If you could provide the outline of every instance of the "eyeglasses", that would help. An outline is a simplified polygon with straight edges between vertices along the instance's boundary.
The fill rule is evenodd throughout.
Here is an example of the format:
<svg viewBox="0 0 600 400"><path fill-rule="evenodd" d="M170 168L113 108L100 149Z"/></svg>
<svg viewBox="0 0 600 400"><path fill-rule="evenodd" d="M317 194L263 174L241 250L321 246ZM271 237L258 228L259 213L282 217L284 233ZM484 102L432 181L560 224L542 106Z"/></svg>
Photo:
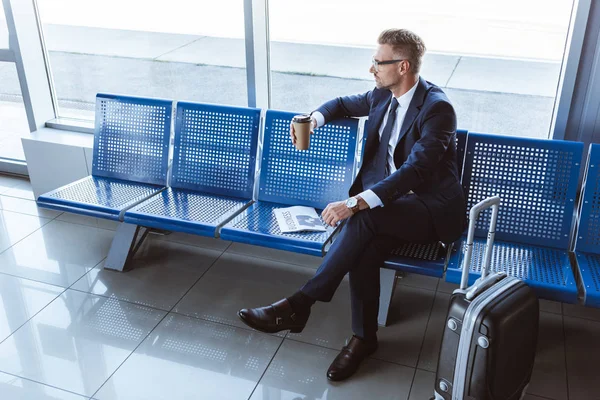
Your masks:
<svg viewBox="0 0 600 400"><path fill-rule="evenodd" d="M376 72L379 72L379 66L382 65L386 65L393 64L399 62L407 60L405 59L398 59L382 61L378 61L373 58L372 59L372 64Z"/></svg>

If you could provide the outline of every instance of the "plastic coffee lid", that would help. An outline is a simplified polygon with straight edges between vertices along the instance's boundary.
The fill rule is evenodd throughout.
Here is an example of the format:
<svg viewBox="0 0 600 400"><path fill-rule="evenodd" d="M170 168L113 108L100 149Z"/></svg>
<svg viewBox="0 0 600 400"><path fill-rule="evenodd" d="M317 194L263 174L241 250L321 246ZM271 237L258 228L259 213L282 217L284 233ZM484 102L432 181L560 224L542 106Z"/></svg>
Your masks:
<svg viewBox="0 0 600 400"><path fill-rule="evenodd" d="M297 115L293 117L293 122L300 123L309 122L311 121L311 117L310 114L300 114L302 115Z"/></svg>

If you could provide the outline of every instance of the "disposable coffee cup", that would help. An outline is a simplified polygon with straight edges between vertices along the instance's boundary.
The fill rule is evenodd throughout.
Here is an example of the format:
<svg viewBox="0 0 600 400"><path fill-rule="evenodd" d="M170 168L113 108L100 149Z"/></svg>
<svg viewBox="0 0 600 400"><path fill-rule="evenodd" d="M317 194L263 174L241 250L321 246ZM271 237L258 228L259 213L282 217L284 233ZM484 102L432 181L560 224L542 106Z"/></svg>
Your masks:
<svg viewBox="0 0 600 400"><path fill-rule="evenodd" d="M310 131L312 123L311 115L306 114L294 116L292 120L295 132L296 140L296 148L299 150L306 150L309 148L310 140Z"/></svg>

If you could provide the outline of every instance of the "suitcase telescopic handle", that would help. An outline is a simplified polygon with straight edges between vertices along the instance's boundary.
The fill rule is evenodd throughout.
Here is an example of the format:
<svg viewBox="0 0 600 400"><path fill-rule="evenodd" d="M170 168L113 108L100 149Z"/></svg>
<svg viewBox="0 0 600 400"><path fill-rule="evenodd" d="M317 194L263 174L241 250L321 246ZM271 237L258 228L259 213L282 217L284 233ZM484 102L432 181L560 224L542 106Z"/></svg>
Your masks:
<svg viewBox="0 0 600 400"><path fill-rule="evenodd" d="M491 207L492 212L487 239L484 261L481 278L483 280L489 272L496 226L499 209L499 205L501 201L500 196L492 196L474 205L469 212L469 225L467 237L466 252L463 268L460 289L466 290L468 286L468 281L473 248L476 225L477 220L481 212Z"/></svg>

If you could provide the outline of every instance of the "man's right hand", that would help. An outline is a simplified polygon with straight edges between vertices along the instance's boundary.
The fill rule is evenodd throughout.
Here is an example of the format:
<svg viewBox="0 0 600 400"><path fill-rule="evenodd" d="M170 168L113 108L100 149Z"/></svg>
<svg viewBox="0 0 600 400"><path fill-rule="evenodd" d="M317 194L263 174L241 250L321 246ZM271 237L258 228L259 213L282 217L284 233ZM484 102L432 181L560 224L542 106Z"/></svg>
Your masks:
<svg viewBox="0 0 600 400"><path fill-rule="evenodd" d="M290 122L290 135L292 142L295 147L296 144L296 140L295 131L294 127L293 122ZM311 117L311 124L310 133L311 135L314 134L314 129L316 129L317 122L315 118L313 117Z"/></svg>

